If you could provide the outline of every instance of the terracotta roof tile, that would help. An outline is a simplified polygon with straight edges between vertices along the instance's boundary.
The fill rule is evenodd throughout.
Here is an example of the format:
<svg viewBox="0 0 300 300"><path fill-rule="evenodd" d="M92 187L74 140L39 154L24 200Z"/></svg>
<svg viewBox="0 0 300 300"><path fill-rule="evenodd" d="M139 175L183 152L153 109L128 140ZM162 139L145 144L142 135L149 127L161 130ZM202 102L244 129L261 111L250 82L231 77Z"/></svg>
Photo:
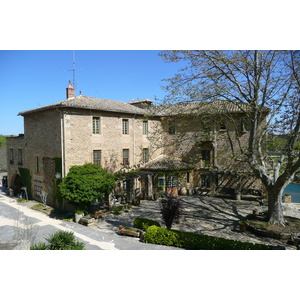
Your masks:
<svg viewBox="0 0 300 300"><path fill-rule="evenodd" d="M116 100L101 99L92 97L82 96L78 96L76 97L59 102L44 106L33 109L20 112L19 115L26 115L28 114L60 107L77 108L107 111L125 113L144 115L146 113L144 109L135 106L125 102L115 101Z"/></svg>

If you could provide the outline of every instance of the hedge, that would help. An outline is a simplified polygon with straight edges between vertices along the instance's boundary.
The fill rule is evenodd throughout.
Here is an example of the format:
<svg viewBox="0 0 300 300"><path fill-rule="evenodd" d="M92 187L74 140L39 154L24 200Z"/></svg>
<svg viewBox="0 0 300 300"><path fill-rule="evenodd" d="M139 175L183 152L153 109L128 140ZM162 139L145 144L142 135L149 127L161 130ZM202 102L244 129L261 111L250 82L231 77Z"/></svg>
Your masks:
<svg viewBox="0 0 300 300"><path fill-rule="evenodd" d="M183 248L193 250L256 250L271 250L272 246L268 245L258 244L247 242L226 239L224 238L205 235L175 230L169 230L165 228L162 228L155 226L148 227L144 236L144 242L148 243L165 245Z"/></svg>
<svg viewBox="0 0 300 300"><path fill-rule="evenodd" d="M136 218L133 223L133 227L138 228L144 230L146 230L149 226L153 226L154 225L158 227L160 227L160 226L159 222L149 219L145 218L144 218Z"/></svg>

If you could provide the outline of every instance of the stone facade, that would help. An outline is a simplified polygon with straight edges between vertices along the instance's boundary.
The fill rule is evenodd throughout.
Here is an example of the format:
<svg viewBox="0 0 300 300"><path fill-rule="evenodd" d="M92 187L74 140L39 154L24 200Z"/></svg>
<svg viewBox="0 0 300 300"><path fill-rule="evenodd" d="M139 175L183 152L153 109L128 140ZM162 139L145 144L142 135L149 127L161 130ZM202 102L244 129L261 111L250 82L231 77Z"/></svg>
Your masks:
<svg viewBox="0 0 300 300"><path fill-rule="evenodd" d="M95 163L99 164L110 173L120 171L128 162L129 168L143 163L143 152L146 148L150 157L155 157L160 155L162 151L151 155L151 144L147 137L153 126L160 120L156 117L145 118L140 108L140 114L90 109L75 107L50 107L44 109L31 111L19 114L24 115L24 135L7 139L7 154L13 153L14 159L9 161L8 176L9 184L13 189L16 176L22 181L20 169L30 170L31 192L33 198L40 199L38 193L44 191L48 193L48 203L53 204L55 176L66 176L70 168L75 165L82 165L88 163ZM22 163L17 162L18 149L22 149ZM61 160L61 170L57 169L56 161ZM96 118L98 123L98 129L94 129ZM98 156L95 162L95 151ZM20 193L19 187L16 192ZM126 131L124 127L126 122Z"/></svg>
<svg viewBox="0 0 300 300"><path fill-rule="evenodd" d="M188 116L167 116L150 109L152 101L148 99L126 103L104 99L100 99L83 96L73 97L70 85L67 89L67 99L61 102L19 113L24 117L24 136L7 138L8 176L8 185L15 188L15 193L20 192L20 186L26 186L33 198L39 199L39 192L44 191L48 193L48 203L53 204L56 186L56 178L65 177L72 166L90 163L98 164L111 173L120 172L126 165L130 168L138 168L142 171L122 186L122 181L118 187L121 192L125 190L131 199L135 195L134 191L140 189L144 198L152 198L155 191L169 190L176 195L179 189L184 193L199 189L212 191L218 193L225 187L235 190L259 188L258 184L248 171L246 165L234 165L229 153L239 152L239 145L246 143L248 136L247 128L243 126L238 130L239 138L238 143L233 134L232 142L228 138L236 129L234 124L221 122L219 118L208 117L208 121L204 122L204 114L194 119ZM242 115L234 112L228 120L242 120ZM245 176L238 177L228 170L244 171ZM168 162L170 166L161 168L159 164L166 161L166 157L171 158ZM158 163L150 166L151 161ZM180 134L184 131L185 135Z"/></svg>

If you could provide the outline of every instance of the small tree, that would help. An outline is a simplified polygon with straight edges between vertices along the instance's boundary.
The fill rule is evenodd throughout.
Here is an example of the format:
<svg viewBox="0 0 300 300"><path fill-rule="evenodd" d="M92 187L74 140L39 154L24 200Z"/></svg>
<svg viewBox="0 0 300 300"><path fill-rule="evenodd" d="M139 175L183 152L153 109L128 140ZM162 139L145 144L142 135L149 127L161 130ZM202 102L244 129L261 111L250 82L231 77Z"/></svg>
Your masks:
<svg viewBox="0 0 300 300"><path fill-rule="evenodd" d="M59 190L61 194L63 199L71 203L77 204L80 209L85 209L88 204L97 199L100 200L104 198L105 194L109 194L115 186L115 180L113 175L107 172L98 165L86 164L82 166L75 166L71 167L69 172L67 176L63 179L59 186Z"/></svg>
<svg viewBox="0 0 300 300"><path fill-rule="evenodd" d="M160 202L160 211L163 219L168 230L169 229L170 230L172 226L174 220L178 220L182 214L183 210L182 202L181 199L174 197L168 197L165 199L161 199Z"/></svg>

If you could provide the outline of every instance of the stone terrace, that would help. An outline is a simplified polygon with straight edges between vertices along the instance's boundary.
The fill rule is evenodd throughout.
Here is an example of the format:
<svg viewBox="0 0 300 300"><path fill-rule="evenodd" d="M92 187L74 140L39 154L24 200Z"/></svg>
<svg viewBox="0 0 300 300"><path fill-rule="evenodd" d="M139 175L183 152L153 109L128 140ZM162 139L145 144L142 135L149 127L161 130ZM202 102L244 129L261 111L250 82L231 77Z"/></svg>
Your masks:
<svg viewBox="0 0 300 300"><path fill-rule="evenodd" d="M295 247L289 246L277 240L263 237L258 237L248 232L244 233L239 230L238 221L242 219L256 208L260 212L266 211L267 206L260 206L258 202L254 201L234 200L206 197L180 197L183 199L184 211L183 217L179 223L173 224L172 229L194 232L231 239L239 240L256 243L271 244L275 246L285 246L291 249L296 249ZM129 226L133 226L133 220L137 217L149 218L158 221L164 228L164 224L159 211L159 201L151 201L143 200L139 207L132 207L129 212L118 215L109 215L106 219L96 223L96 227L102 229L117 230L120 225ZM300 206L297 204L283 204L285 216L291 216L300 218Z"/></svg>

